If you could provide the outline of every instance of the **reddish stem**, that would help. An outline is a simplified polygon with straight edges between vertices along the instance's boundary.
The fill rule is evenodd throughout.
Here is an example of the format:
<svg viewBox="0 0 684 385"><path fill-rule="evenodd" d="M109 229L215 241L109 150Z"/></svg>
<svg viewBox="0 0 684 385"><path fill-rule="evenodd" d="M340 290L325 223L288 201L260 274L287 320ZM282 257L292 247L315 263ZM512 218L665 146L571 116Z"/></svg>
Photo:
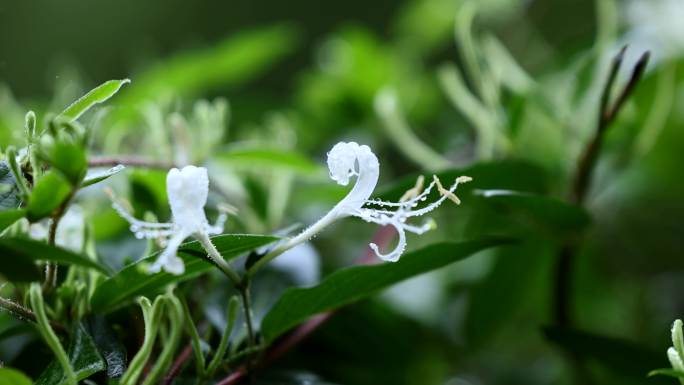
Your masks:
<svg viewBox="0 0 684 385"><path fill-rule="evenodd" d="M192 354L192 344L188 343L174 362L171 368L162 381L162 385L167 385L171 384L176 375L178 374L186 362Z"/></svg>

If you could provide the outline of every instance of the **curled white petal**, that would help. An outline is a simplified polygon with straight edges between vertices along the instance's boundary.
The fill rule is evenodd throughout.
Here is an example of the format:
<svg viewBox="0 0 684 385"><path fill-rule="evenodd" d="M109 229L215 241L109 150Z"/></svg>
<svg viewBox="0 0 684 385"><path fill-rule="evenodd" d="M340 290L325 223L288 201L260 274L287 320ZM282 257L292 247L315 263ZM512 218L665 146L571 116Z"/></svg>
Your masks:
<svg viewBox="0 0 684 385"><path fill-rule="evenodd" d="M332 150L328 153L328 165L331 178L340 184L344 185L348 184L350 175L358 177L353 188L342 201L340 201L334 210L343 215L350 215L353 211L361 208L373 192L377 184L379 176L379 161L375 155L367 145L360 145L354 142L340 142L334 146Z"/></svg>
<svg viewBox="0 0 684 385"><path fill-rule="evenodd" d="M354 142L339 142L328 153L328 165L331 179L343 185L348 184L350 176L356 176L356 181L351 191L331 210L324 216L285 244L281 248L286 250L308 240L328 225L338 219L348 216L355 215L368 199L375 188L379 177L379 163L377 158L368 146L358 144Z"/></svg>
<svg viewBox="0 0 684 385"><path fill-rule="evenodd" d="M386 254L381 253L378 247L375 243L370 243L369 246L379 258L389 262L394 262L398 261L400 257L403 253L406 247L406 237L405 232L403 226L399 223L393 221L387 224L394 226L397 231L399 239L397 244L394 249L390 252Z"/></svg>

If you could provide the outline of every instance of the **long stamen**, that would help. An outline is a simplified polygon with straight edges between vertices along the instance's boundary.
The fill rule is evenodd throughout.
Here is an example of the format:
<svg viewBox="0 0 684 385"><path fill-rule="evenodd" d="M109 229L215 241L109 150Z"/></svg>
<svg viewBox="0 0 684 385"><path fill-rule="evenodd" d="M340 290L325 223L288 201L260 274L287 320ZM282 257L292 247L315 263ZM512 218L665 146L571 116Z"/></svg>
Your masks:
<svg viewBox="0 0 684 385"><path fill-rule="evenodd" d="M438 200L423 208L416 210L407 212L405 215L408 217L419 216L423 215L433 210L439 206L445 200L449 198L449 194L453 195L453 193L457 188L459 184L471 181L472 178L464 176L456 178L454 183L449 189L444 191Z"/></svg>
<svg viewBox="0 0 684 385"><path fill-rule="evenodd" d="M433 179L441 195L446 197L458 205L460 205L461 202L459 198L451 191L446 189L442 186L441 182L437 176L433 174Z"/></svg>
<svg viewBox="0 0 684 385"><path fill-rule="evenodd" d="M402 196L399 201L402 202L413 199L414 198L420 194L423 188L424 182L424 176L420 175L417 179L415 186L411 189L407 190Z"/></svg>

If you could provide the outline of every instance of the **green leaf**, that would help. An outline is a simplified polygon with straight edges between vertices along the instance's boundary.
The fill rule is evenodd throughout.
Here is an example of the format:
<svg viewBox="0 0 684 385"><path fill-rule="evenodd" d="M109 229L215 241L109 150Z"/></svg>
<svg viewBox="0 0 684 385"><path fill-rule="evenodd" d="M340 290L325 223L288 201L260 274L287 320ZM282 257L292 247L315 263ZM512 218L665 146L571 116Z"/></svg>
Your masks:
<svg viewBox="0 0 684 385"><path fill-rule="evenodd" d="M23 322L16 325L8 327L0 331L0 342L7 338L13 337L19 335L29 334L36 333L36 329L34 325L27 323Z"/></svg>
<svg viewBox="0 0 684 385"><path fill-rule="evenodd" d="M59 174L55 171L49 171L39 179L31 193L27 207L27 217L32 223L51 215L54 210L61 205L71 192L71 188L68 182Z"/></svg>
<svg viewBox="0 0 684 385"><path fill-rule="evenodd" d="M684 378L684 372L679 371L669 368L663 368L659 369L653 370L647 374L649 377L661 375L661 376L665 376L677 378Z"/></svg>
<svg viewBox="0 0 684 385"><path fill-rule="evenodd" d="M0 369L0 385L31 385L33 384L30 378L29 378L21 372L11 368L4 367Z"/></svg>
<svg viewBox="0 0 684 385"><path fill-rule="evenodd" d="M124 170L126 166L118 165L102 172L98 172L91 175L88 175L82 183L80 187L86 187L100 182L107 179L112 176Z"/></svg>
<svg viewBox="0 0 684 385"><path fill-rule="evenodd" d="M618 338L604 336L575 330L550 327L542 329L547 339L563 348L568 352L583 358L595 361L616 374L636 378L643 378L655 368L666 366L667 362L665 353L654 352L633 342Z"/></svg>
<svg viewBox="0 0 684 385"><path fill-rule="evenodd" d="M582 208L557 199L518 191L508 190L475 190L476 195L482 197L484 201L498 207L503 207L522 214L537 223L543 228L550 228L558 232L575 232L581 230L587 226L591 221L589 214Z"/></svg>
<svg viewBox="0 0 684 385"><path fill-rule="evenodd" d="M49 261L58 263L76 265L91 268L108 275L110 271L95 261L85 256L77 254L65 249L38 241L24 238L0 238L0 255L15 263L22 261L27 261L32 264L38 261ZM7 277L13 279L13 275Z"/></svg>
<svg viewBox="0 0 684 385"><path fill-rule="evenodd" d="M107 363L107 378L118 378L122 376L126 369L126 350L114 331L103 316L93 316L88 318L84 321L84 325L92 338L98 350Z"/></svg>
<svg viewBox="0 0 684 385"><path fill-rule="evenodd" d="M39 269L34 260L28 256L22 253L17 255L15 252L8 252L0 246L0 273L5 277L7 281L14 282L26 282L39 281L42 277ZM4 238L0 238L0 240L4 240Z"/></svg>
<svg viewBox="0 0 684 385"><path fill-rule="evenodd" d="M146 265L154 261L158 253L140 260L123 268L121 271L98 286L91 299L91 307L96 313L109 311L130 301L139 296L150 296L160 291L170 283L181 282L195 277L212 269L213 265L205 259L206 255L199 242L194 241L182 244L177 253L185 262L185 272L181 275L175 275L164 272L149 274L146 270ZM279 239L271 236L227 234L213 237L212 241L225 260L231 260L241 254L272 242Z"/></svg>
<svg viewBox="0 0 684 385"><path fill-rule="evenodd" d="M475 189L506 189L530 192L540 193L545 191L548 183L548 177L542 169L530 163L524 162L506 160L508 161L498 161L476 164L468 168L443 171L436 174L445 186L450 185L459 176L463 175L472 177L474 181L459 186L457 192L458 197L471 193ZM406 191L414 186L418 175L407 177L383 190L378 197L384 200L397 200ZM432 178L427 178L428 183Z"/></svg>
<svg viewBox="0 0 684 385"><path fill-rule="evenodd" d="M85 150L80 144L60 141L50 144L47 148L43 147L38 153L41 158L55 169L59 171L72 185L78 185L86 174L87 170L87 159Z"/></svg>
<svg viewBox="0 0 684 385"><path fill-rule="evenodd" d="M388 287L406 279L447 265L465 258L477 252L492 247L511 243L511 239L497 239L496 238L455 243L439 243L404 255L398 262L373 265L352 267L337 271L326 278L319 285L309 288L289 288L265 317L262 323L262 334L267 341L271 341L294 326L319 313L343 306L370 296Z"/></svg>
<svg viewBox="0 0 684 385"><path fill-rule="evenodd" d="M469 347L476 348L496 336L501 329L512 326L510 320L522 312L527 311L535 305L535 297L540 292L548 292L548 274L555 260L554 255L558 247L554 244L535 239L510 247L498 250L494 266L487 276L471 290L468 309L465 321L465 333Z"/></svg>
<svg viewBox="0 0 684 385"><path fill-rule="evenodd" d="M125 79L121 80L111 80L106 82L95 88L80 98L65 109L58 117L71 121L78 119L81 115L97 104L103 103L116 94L123 85L130 83L130 79Z"/></svg>
<svg viewBox="0 0 684 385"><path fill-rule="evenodd" d="M14 177L8 165L4 160L0 164L0 209L11 209L18 208L21 203L21 198L19 193L19 189L16 185Z"/></svg>
<svg viewBox="0 0 684 385"><path fill-rule="evenodd" d="M235 34L210 48L182 54L164 60L136 78L136 86L127 93L124 103L128 106L136 106L143 101L156 98L171 91L181 96L192 96L211 88L244 84L269 68L274 63L293 50L296 44L296 35L290 27L280 25L272 27L248 30Z"/></svg>
<svg viewBox="0 0 684 385"><path fill-rule="evenodd" d="M26 209L9 209L0 211L0 232L1 232L18 220L26 215Z"/></svg>
<svg viewBox="0 0 684 385"><path fill-rule="evenodd" d="M98 351L96 346L90 335L86 331L82 324L78 324L74 326L67 354L76 375L78 381L85 379L96 373L106 369L106 363ZM59 385L66 384L67 380L59 363L55 359L47 367L36 381L35 385Z"/></svg>
<svg viewBox="0 0 684 385"><path fill-rule="evenodd" d="M232 146L219 152L215 155L216 159L231 166L243 167L248 168L279 169L291 171L302 174L312 174L321 173L322 169L318 164L312 161L296 152L282 149L257 147Z"/></svg>

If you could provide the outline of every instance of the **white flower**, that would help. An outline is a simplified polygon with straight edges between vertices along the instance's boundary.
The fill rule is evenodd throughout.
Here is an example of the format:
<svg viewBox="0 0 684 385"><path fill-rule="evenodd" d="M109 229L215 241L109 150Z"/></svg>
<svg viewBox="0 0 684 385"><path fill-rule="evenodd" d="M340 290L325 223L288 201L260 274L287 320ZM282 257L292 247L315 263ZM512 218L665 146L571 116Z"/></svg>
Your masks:
<svg viewBox="0 0 684 385"><path fill-rule="evenodd" d="M368 146L358 144L354 142L339 142L328 153L327 161L331 179L342 185L347 185L352 177L356 177L356 181L351 191L329 213L293 239L283 248L287 249L309 239L323 228L338 219L350 216L354 216L379 225L391 225L396 229L399 239L395 248L387 254L381 253L377 245L373 243L369 245L379 258L388 261L397 261L406 247L406 231L418 234L422 234L432 228L431 221L427 221L421 225L417 226L406 223L410 218L424 215L438 207L444 200L449 199L456 203L460 203L454 192L460 183L469 182L471 178L462 176L457 178L448 190L444 188L437 177L433 177L433 181L423 190L423 177L419 178L415 187L407 192L399 202L387 202L376 199L369 200L377 184L379 176L379 163L377 158ZM426 201L431 190L436 187L441 195L439 199L421 208L417 208L419 202Z"/></svg>
<svg viewBox="0 0 684 385"><path fill-rule="evenodd" d="M112 204L120 215L130 223L130 228L138 238L158 238L162 240L165 248L155 262L150 266L149 271L155 273L163 270L172 274L181 275L184 271L184 265L182 259L177 256L177 250L181 243L189 236L202 237L212 234L221 234L227 216L222 213L219 217L215 225L209 225L204 210L207 201L209 181L206 168L193 166L185 166L180 170L173 168L167 173L167 192L172 214L172 223L159 223L145 222L135 218L116 202Z"/></svg>

